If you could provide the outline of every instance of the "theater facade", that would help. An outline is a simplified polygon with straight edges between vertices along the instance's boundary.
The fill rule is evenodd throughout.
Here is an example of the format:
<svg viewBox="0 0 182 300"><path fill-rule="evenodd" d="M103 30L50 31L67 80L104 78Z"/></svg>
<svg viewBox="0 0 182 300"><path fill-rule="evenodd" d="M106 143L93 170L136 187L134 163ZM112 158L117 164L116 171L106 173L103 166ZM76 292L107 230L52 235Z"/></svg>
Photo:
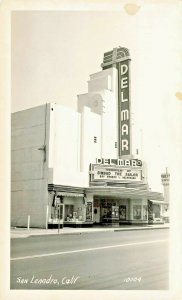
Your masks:
<svg viewBox="0 0 182 300"><path fill-rule="evenodd" d="M122 224L142 224L163 223L162 213L164 204L163 194L150 190L147 179L147 163L142 160L139 149L135 147L131 121L131 114L132 104L130 92L130 55L128 49L122 47L118 47L104 54L101 71L91 75L88 84L88 93L78 95L76 111L58 104L50 103L12 114L12 173L11 196L11 226L26 226L29 219L31 227L40 227L44 228L61 226L82 226L107 225L118 226Z"/></svg>

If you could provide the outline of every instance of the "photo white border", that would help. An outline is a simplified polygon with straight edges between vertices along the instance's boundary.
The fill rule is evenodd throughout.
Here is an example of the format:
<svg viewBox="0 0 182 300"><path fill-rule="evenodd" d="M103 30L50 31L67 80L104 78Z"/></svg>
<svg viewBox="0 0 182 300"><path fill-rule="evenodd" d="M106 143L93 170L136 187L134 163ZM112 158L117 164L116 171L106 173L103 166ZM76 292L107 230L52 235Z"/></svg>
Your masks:
<svg viewBox="0 0 182 300"><path fill-rule="evenodd" d="M182 224L182 218L181 207L182 195L181 191L182 179L181 173L182 160L180 154L180 141L173 141L177 148L174 154L174 175L171 179L171 201L176 200L175 205L171 205L172 210L171 214L170 249L171 253L170 272L170 280L172 289L168 291L79 291L75 290L73 291L33 290L10 290L9 282L10 280L10 191L10 124L11 106L10 102L11 94L11 25L11 11L16 10L70 10L90 10L107 11L111 10L115 11L122 10L127 3L139 3L144 6L143 1L130 1L108 0L99 1L61 0L43 1L35 0L5 1L0 3L0 99L0 131L1 152L0 161L1 169L0 184L2 193L1 204L0 232L1 238L0 242L1 250L1 258L2 266L0 276L0 299L18 299L22 296L22 299L61 299L65 300L70 299L89 299L95 297L99 299L122 299L126 300L131 299L143 299L148 300L157 299L181 299L182 295L181 272L181 264L182 242L181 238ZM170 0L156 1L148 0L145 4L159 5L163 3L172 7L176 4L182 12L182 1ZM178 98L176 101L180 101Z"/></svg>

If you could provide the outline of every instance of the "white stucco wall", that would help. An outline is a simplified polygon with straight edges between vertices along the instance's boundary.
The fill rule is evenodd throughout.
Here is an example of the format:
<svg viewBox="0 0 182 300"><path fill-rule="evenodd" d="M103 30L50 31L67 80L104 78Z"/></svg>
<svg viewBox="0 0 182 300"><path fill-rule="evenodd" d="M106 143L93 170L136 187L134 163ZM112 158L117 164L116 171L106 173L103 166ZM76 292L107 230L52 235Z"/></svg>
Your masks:
<svg viewBox="0 0 182 300"><path fill-rule="evenodd" d="M96 159L96 158L100 157L101 153L101 116L98 114L91 112L90 108L85 106L83 109L81 117L81 153L80 164L81 170L87 174L88 174L89 170L89 164L91 163L95 163Z"/></svg>
<svg viewBox="0 0 182 300"><path fill-rule="evenodd" d="M53 172L52 182L53 184L73 186L88 186L88 172L87 175L80 171L80 117L81 117L79 113L67 107L57 104L51 104L50 130L49 151L50 149L49 158L49 168L52 168Z"/></svg>
<svg viewBox="0 0 182 300"><path fill-rule="evenodd" d="M81 115L81 170L85 171L88 170L89 163L95 163L97 158L118 158L118 151L115 144L118 142L117 130L118 126L118 105L117 101L118 93L117 89L118 85L117 78L117 68L111 68L94 74L90 75L90 79L88 82L88 93L80 95L78 95L78 111ZM94 143L94 136L97 137L97 143Z"/></svg>
<svg viewBox="0 0 182 300"><path fill-rule="evenodd" d="M101 132L102 138L102 152L101 157L104 158L118 158L118 150L115 146L115 142L116 143L118 148L118 140L117 131L116 129L118 124L117 109L117 102L115 94L110 91L105 91L103 98L104 98L105 109L102 115L102 128Z"/></svg>
<svg viewBox="0 0 182 300"><path fill-rule="evenodd" d="M88 92L91 94L96 92L101 96L103 104L102 116L101 121L101 157L106 158L118 158L117 152L117 148L115 148L115 142L118 142L118 138L117 134L118 130L118 73L117 69L113 67L99 72L94 74L90 75L90 79L88 83Z"/></svg>
<svg viewBox="0 0 182 300"><path fill-rule="evenodd" d="M12 134L11 145L12 149L11 162L11 177L12 181L11 188L11 216L12 226L27 226L27 220L30 215L30 226L32 227L36 226L41 227L46 227L46 212L48 201L47 187L48 181L48 168L47 170L48 159L47 155L48 151L49 129L49 105L43 105L34 108L12 114ZM46 156L46 161L44 161L44 150L39 150L45 143L47 151Z"/></svg>

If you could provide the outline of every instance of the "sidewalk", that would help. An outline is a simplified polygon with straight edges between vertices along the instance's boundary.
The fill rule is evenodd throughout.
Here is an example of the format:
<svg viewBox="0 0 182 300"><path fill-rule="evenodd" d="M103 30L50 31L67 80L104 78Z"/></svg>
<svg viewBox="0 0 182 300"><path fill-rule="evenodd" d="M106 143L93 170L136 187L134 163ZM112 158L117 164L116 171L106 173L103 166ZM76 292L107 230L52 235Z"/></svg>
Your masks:
<svg viewBox="0 0 182 300"><path fill-rule="evenodd" d="M169 224L164 224L160 225L148 225L144 226L125 225L117 227L104 227L104 226L88 228L77 228L65 227L60 229L58 234L58 229L48 229L30 228L29 230L26 228L11 228L11 238L24 238L32 236L36 236L53 235L59 234L64 235L77 234L102 232L113 232L122 231L141 230L162 229L167 229L169 228Z"/></svg>

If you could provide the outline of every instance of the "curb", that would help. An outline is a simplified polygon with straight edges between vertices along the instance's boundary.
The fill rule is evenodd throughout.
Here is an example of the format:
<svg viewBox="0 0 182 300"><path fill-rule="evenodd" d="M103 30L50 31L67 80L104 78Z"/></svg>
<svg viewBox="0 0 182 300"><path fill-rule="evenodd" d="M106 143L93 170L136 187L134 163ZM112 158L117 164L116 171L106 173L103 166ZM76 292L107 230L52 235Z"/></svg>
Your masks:
<svg viewBox="0 0 182 300"><path fill-rule="evenodd" d="M132 228L130 229L129 227L127 230L127 228L123 230L119 229L116 229L114 230L115 232L120 231L131 231L146 230L154 230L159 229L157 230L162 229L169 229L169 227L165 227L161 228L162 227L155 227L157 228L153 227L149 227L151 228L134 228L136 229Z"/></svg>
<svg viewBox="0 0 182 300"><path fill-rule="evenodd" d="M167 226L165 227L151 227L131 228L113 229L115 228L108 230L109 229L104 230L94 231L86 231L72 232L48 233L47 234L45 233L31 234L33 233L27 234L21 233L16 236L11 236L11 239L21 238L25 238L35 236L49 236L60 235L58 236L65 235L74 235L89 234L94 233L109 232L113 232L130 231L148 230L164 229L168 229L171 227ZM11 234L13 234L12 232ZM14 234L16 235L16 233Z"/></svg>

